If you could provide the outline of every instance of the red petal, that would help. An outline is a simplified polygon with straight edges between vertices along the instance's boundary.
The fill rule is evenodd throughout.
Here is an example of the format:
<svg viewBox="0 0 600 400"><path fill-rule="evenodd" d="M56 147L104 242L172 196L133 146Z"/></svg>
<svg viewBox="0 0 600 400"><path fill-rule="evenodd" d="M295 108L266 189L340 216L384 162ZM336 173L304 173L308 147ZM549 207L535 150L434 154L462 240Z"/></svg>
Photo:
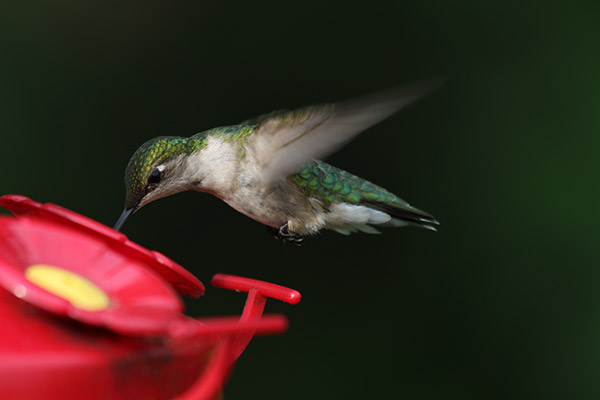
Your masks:
<svg viewBox="0 0 600 400"><path fill-rule="evenodd" d="M126 246L117 246L75 229L53 222L27 217L17 219L12 217L0 217L0 285L24 300L53 313L67 316L89 324L104 326L116 332L128 334L159 335L167 334L169 326L181 316L183 305L171 287L136 258L129 257L130 249ZM107 295L110 301L108 308L97 311L89 311L72 304L67 300L40 287L26 278L25 272L32 264L46 264L66 270L89 280Z"/></svg>
<svg viewBox="0 0 600 400"><path fill-rule="evenodd" d="M56 222L82 230L114 245L128 248L128 256L142 262L152 269L171 284L180 294L194 297L198 297L204 294L206 288L196 277L187 270L162 254L155 251L151 251L131 241L123 234L103 224L57 205L49 203L42 204L20 195L5 195L0 197L0 205L19 217L28 215Z"/></svg>

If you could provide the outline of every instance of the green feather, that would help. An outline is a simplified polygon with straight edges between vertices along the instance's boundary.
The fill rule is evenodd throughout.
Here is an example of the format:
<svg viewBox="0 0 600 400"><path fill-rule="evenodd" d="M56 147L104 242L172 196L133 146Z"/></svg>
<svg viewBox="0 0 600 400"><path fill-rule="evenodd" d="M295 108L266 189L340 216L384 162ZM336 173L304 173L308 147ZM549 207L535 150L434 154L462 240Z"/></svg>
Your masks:
<svg viewBox="0 0 600 400"><path fill-rule="evenodd" d="M367 206L384 211L395 217L419 224L428 223L438 223L432 216L411 206L407 202L385 189L359 177L320 161L316 160L307 164L300 170L289 177L295 184L308 195L319 200L327 207L334 203L348 203Z"/></svg>

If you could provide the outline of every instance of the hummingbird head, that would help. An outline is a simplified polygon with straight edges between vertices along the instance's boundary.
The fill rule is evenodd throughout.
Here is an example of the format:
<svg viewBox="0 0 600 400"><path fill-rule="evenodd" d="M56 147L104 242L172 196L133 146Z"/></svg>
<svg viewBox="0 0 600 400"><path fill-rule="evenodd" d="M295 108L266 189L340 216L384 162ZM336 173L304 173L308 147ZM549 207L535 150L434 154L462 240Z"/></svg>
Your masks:
<svg viewBox="0 0 600 400"><path fill-rule="evenodd" d="M113 229L119 230L130 215L145 205L155 200L177 193L191 189L190 184L183 178L186 165L185 157L196 149L187 137L157 137L146 142L137 149L131 158L125 171L126 200L124 210Z"/></svg>

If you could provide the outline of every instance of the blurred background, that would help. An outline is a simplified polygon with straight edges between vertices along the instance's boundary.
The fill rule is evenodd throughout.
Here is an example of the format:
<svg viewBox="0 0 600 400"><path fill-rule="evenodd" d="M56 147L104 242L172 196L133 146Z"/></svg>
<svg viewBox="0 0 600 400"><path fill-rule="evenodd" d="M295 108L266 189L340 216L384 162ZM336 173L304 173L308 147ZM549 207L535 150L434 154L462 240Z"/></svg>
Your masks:
<svg viewBox="0 0 600 400"><path fill-rule="evenodd" d="M408 1L198 2L84 2L57 0L50 2L13 2L0 13L0 100L0 194L16 193L69 208L113 226L124 203L123 169L139 144L157 135L189 135L274 110L343 99L444 73L447 83L430 97L369 130L327 161L385 187L442 221L438 233L412 228L389 230L378 236L359 234L345 237L331 231L306 240L303 247L283 246L266 234L263 227L207 194L186 193L148 205L128 221L123 232L140 244L162 252L188 268L207 284L217 271L280 283L303 292L303 301L296 306L268 302L267 311L288 314L292 326L284 336L255 339L240 360L226 388L224 398L309 399L597 399L600 395L600 286L598 218L600 127L599 6L593 2L547 3ZM187 303L190 315L239 314L245 296L209 287L205 297Z"/></svg>

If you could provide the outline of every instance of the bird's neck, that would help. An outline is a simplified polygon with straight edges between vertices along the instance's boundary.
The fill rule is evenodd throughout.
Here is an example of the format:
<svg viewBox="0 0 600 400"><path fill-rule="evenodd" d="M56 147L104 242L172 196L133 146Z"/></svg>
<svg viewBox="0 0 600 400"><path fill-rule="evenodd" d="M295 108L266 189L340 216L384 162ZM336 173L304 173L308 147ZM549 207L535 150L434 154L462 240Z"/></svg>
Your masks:
<svg viewBox="0 0 600 400"><path fill-rule="evenodd" d="M221 198L220 194L227 192L235 182L235 178L239 173L239 146L235 143L219 136L214 135L203 138L197 150L188 155L185 160L185 169L183 173L187 180L194 185L195 190L210 192L215 194ZM190 140L194 140L193 136Z"/></svg>

